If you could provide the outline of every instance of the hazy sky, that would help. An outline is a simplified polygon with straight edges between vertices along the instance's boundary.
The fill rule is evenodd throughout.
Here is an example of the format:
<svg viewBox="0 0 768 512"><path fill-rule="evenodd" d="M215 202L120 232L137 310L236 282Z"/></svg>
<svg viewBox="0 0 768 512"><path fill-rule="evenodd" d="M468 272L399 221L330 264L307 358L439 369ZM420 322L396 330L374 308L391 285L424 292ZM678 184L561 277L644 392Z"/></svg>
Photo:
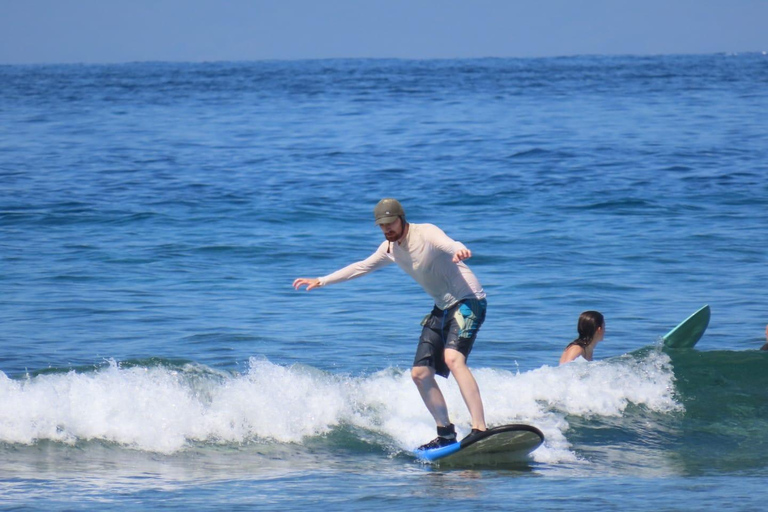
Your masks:
<svg viewBox="0 0 768 512"><path fill-rule="evenodd" d="M586 54L651 54L768 51L768 0L310 0L0 0L0 63L81 63L143 61L199 61L368 57L420 58L529 57Z"/></svg>

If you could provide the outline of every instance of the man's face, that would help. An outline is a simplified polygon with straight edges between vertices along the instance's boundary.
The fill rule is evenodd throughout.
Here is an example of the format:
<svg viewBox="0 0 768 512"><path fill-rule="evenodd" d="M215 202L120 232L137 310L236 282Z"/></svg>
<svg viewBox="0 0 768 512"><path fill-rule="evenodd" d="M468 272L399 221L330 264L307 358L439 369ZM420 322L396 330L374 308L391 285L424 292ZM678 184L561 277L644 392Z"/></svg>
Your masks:
<svg viewBox="0 0 768 512"><path fill-rule="evenodd" d="M379 225L386 239L391 242L396 242L402 237L403 233L403 224L401 218L397 218L396 220L390 223L386 224L381 224Z"/></svg>

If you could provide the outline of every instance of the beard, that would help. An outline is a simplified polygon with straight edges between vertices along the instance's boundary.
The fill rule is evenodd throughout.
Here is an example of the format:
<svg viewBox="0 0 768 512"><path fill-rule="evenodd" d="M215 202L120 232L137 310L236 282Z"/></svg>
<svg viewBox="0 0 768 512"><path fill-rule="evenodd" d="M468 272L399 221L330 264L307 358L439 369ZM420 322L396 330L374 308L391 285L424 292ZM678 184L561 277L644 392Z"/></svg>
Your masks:
<svg viewBox="0 0 768 512"><path fill-rule="evenodd" d="M396 242L402 238L405 230L405 223L401 221L398 224L397 228L384 232L385 239L390 242Z"/></svg>
<svg viewBox="0 0 768 512"><path fill-rule="evenodd" d="M384 235L387 241L392 242L397 242L402 236L403 230L401 229L398 231L390 231L385 233Z"/></svg>

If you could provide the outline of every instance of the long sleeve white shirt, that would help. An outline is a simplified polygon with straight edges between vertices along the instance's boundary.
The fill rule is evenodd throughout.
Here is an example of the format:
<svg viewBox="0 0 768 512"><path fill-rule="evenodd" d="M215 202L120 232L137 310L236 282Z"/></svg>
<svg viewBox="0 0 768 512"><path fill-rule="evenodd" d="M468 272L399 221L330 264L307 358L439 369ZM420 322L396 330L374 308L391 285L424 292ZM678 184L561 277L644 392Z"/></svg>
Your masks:
<svg viewBox="0 0 768 512"><path fill-rule="evenodd" d="M399 242L384 241L373 254L364 260L349 265L320 279L320 286L338 283L359 277L386 266L394 262L414 279L433 299L438 308L445 309L464 299L471 298L483 299L486 295L478 279L464 262L454 263L452 259L456 252L466 248L463 244L450 238L437 226L430 224L409 224L409 229L405 238Z"/></svg>

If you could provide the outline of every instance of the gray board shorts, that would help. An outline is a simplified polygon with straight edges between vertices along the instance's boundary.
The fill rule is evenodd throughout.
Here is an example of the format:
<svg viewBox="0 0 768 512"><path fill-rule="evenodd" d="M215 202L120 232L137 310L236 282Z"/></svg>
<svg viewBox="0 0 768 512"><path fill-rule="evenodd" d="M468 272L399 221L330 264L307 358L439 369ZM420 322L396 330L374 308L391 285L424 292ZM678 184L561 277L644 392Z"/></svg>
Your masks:
<svg viewBox="0 0 768 512"><path fill-rule="evenodd" d="M468 358L480 327L485 320L487 305L486 299L477 299L472 298L461 300L449 308L442 310L435 306L430 314L426 315L421 323L423 327L413 364L414 368L426 366L435 369L436 374L447 378L450 372L445 362L444 353L445 348L457 350Z"/></svg>

